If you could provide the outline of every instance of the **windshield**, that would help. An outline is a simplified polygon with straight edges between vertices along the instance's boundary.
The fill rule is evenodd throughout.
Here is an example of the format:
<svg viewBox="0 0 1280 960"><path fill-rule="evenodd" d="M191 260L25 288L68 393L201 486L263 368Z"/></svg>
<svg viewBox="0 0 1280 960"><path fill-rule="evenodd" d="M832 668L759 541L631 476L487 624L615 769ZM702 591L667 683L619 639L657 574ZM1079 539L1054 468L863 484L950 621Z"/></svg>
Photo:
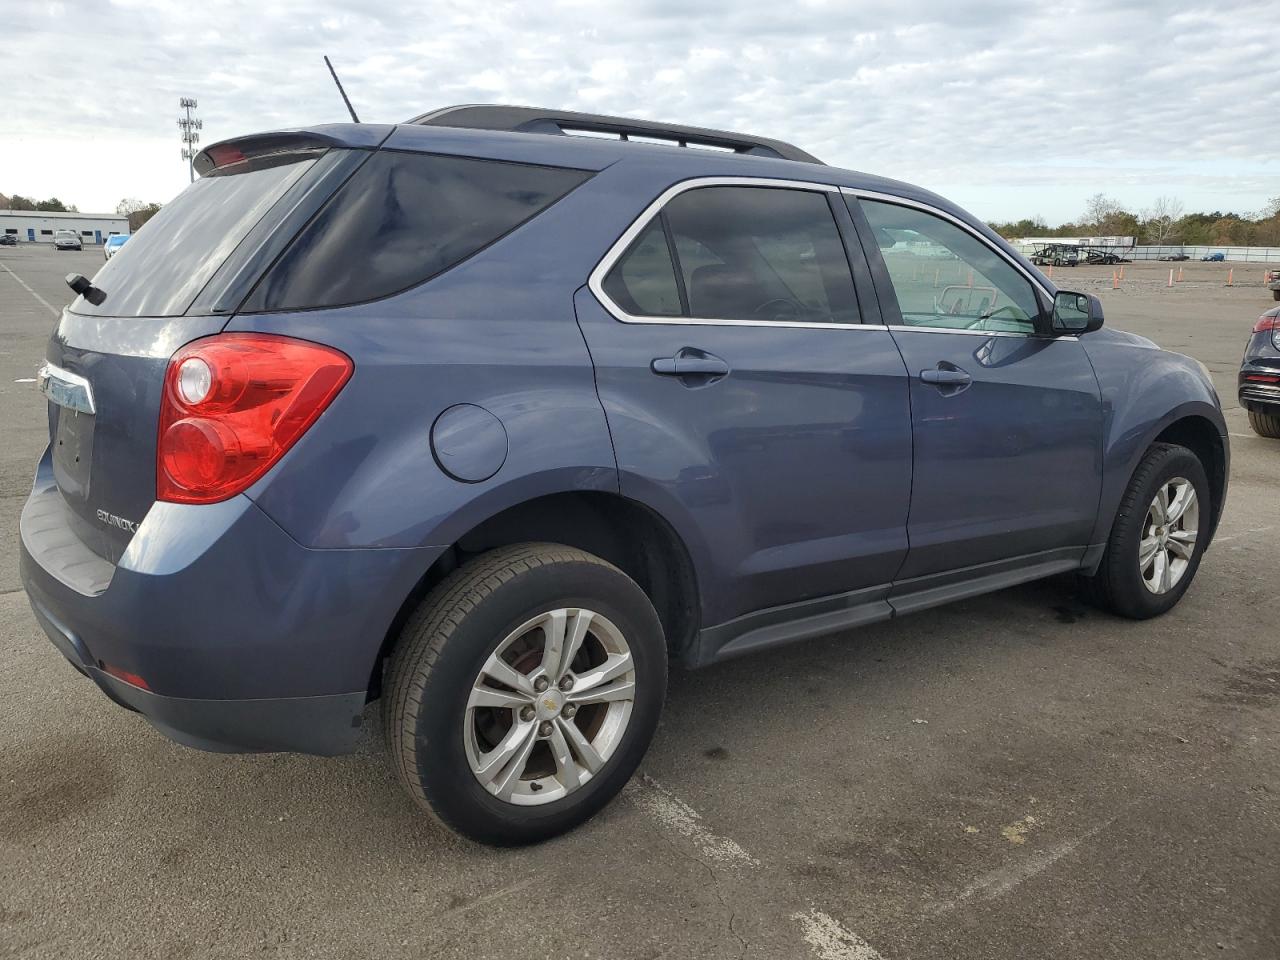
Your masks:
<svg viewBox="0 0 1280 960"><path fill-rule="evenodd" d="M181 316L235 247L293 184L309 170L316 159L311 158L235 174L201 177L162 209L98 271L92 282L107 295L99 306L78 297L72 308L75 312L105 316Z"/></svg>

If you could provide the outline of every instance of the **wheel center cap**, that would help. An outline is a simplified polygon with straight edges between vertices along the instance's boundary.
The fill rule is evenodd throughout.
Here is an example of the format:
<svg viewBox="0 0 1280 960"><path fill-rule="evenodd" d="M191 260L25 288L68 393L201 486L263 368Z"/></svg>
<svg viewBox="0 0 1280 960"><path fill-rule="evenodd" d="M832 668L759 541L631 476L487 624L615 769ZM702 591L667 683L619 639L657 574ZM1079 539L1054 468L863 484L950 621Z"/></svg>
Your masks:
<svg viewBox="0 0 1280 960"><path fill-rule="evenodd" d="M537 695L536 706L538 720L548 720L553 719L560 714L565 701L564 694L555 687L551 687Z"/></svg>

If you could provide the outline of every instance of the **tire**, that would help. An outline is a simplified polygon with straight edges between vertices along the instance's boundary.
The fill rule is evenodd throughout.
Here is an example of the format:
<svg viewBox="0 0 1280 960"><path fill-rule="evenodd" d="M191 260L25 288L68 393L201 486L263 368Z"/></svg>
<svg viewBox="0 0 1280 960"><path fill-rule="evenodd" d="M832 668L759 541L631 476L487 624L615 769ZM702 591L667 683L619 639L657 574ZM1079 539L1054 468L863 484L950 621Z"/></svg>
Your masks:
<svg viewBox="0 0 1280 960"><path fill-rule="evenodd" d="M432 589L404 626L389 662L383 702L384 725L391 762L412 798L444 825L479 842L503 846L536 843L574 828L604 807L630 779L652 740L665 696L667 669L665 640L659 618L645 593L625 573L600 558L571 547L545 542L499 548L469 561ZM549 658L545 640L553 631L533 622L567 614L570 623L560 631L571 639L578 616L590 611L584 639L565 681L582 685L564 692L560 682L527 694L493 679L496 651L512 671L507 677L529 687ZM506 765L496 763L483 784L478 768L518 739L527 744L532 737L540 741ZM609 665L627 662L618 649L629 653L632 671L590 687L593 677L606 677ZM475 706L480 688L524 705ZM568 704L624 689L631 676L630 700ZM590 743L591 754L569 747L575 732ZM518 762L520 774L508 774Z"/></svg>
<svg viewBox="0 0 1280 960"><path fill-rule="evenodd" d="M1248 410L1248 417L1251 428L1260 436L1273 439L1280 439L1280 414L1272 414L1264 413L1253 410Z"/></svg>
<svg viewBox="0 0 1280 960"><path fill-rule="evenodd" d="M1280 301L1280 289L1272 289L1273 296L1273 300Z"/></svg>
<svg viewBox="0 0 1280 960"><path fill-rule="evenodd" d="M1214 507L1205 470L1197 456L1186 447L1158 442L1152 445L1137 467L1122 498L1099 569L1093 576L1081 577L1082 594L1093 604L1118 615L1133 619L1146 619L1163 614L1177 604L1194 579L1211 529ZM1149 514L1159 491L1176 481L1187 482L1194 491L1195 522L1187 528L1194 527L1194 541L1190 548L1190 557L1167 589L1157 593L1145 583L1148 572L1158 568L1139 566L1139 542L1151 532ZM1173 568L1176 564L1167 553L1164 562ZM1184 544L1187 539L1184 533L1177 541Z"/></svg>

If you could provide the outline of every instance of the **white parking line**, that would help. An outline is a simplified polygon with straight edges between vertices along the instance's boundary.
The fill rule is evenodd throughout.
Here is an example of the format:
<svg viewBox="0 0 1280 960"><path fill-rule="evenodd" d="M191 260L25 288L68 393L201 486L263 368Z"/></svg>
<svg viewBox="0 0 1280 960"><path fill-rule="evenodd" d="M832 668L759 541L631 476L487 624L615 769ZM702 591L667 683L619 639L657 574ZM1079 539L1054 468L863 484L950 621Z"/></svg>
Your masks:
<svg viewBox="0 0 1280 960"><path fill-rule="evenodd" d="M1250 530L1225 536L1219 536L1214 539L1213 543L1224 543L1239 539L1243 537L1255 536L1267 533L1276 528L1272 525L1257 527Z"/></svg>
<svg viewBox="0 0 1280 960"><path fill-rule="evenodd" d="M791 918L800 923L803 938L810 946L815 956L822 960L884 960L881 954L863 939L847 929L832 917L815 909L803 913L794 913Z"/></svg>
<svg viewBox="0 0 1280 960"><path fill-rule="evenodd" d="M651 777L643 774L627 786L627 793L634 802L660 824L695 845L707 860L730 866L759 866L759 860L752 856L735 841L717 836L703 825L701 815L686 803L671 794Z"/></svg>
<svg viewBox="0 0 1280 960"><path fill-rule="evenodd" d="M673 795L650 776L642 774L625 787L624 795L659 824L694 845L700 851L703 862L734 867L759 867L761 863L734 840L717 836L703 824L701 815L688 804ZM792 914L792 919L800 924L803 938L819 960L884 960L883 956L861 938L845 928L832 917L816 909Z"/></svg>
<svg viewBox="0 0 1280 960"><path fill-rule="evenodd" d="M52 305L33 289L5 264L0 263L0 267L12 276L20 285L38 301L48 309L55 318L60 316L60 311Z"/></svg>
<svg viewBox="0 0 1280 960"><path fill-rule="evenodd" d="M1088 830L1080 836L1043 850L1035 852L1018 862L991 871L969 884L953 899L941 901L926 908L927 913L937 915L949 912L976 896L984 900L991 900L1004 895L1018 885L1040 874L1061 859L1074 852L1081 843L1088 840L1114 822L1112 818Z"/></svg>

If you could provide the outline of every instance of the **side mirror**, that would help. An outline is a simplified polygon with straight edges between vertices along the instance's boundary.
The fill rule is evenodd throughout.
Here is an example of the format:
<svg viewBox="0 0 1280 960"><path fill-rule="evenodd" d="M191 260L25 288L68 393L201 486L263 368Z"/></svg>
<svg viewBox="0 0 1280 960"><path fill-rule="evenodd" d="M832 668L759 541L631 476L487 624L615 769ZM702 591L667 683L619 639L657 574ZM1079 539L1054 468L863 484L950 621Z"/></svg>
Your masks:
<svg viewBox="0 0 1280 960"><path fill-rule="evenodd" d="M1054 299L1052 321L1053 332L1060 334L1077 334L1091 332L1102 327L1104 320L1103 310L1099 298L1093 295L1059 290Z"/></svg>

